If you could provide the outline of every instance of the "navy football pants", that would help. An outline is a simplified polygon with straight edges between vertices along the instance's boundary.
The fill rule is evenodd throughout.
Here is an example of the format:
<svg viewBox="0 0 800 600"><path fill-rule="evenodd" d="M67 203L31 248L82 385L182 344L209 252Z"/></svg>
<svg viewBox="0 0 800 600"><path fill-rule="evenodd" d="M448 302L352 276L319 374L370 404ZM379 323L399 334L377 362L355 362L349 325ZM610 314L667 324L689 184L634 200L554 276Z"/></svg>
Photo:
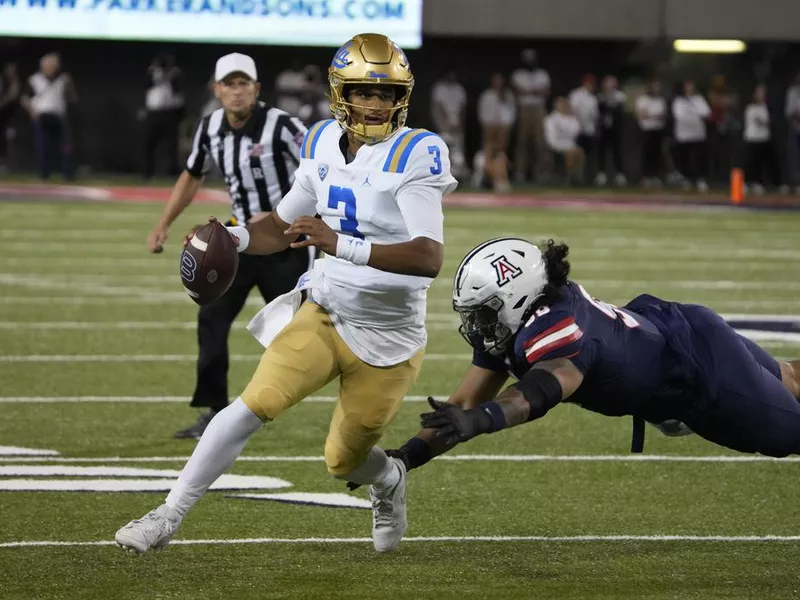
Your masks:
<svg viewBox="0 0 800 600"><path fill-rule="evenodd" d="M696 407L685 416L684 421L695 433L712 442L741 452L762 454L775 457L782 457L792 454L800 454L800 404L782 383L779 364L766 352L753 342L736 333L719 315L704 307L684 307L684 313L692 323L696 336L698 362L703 369L708 396L697 403Z"/></svg>

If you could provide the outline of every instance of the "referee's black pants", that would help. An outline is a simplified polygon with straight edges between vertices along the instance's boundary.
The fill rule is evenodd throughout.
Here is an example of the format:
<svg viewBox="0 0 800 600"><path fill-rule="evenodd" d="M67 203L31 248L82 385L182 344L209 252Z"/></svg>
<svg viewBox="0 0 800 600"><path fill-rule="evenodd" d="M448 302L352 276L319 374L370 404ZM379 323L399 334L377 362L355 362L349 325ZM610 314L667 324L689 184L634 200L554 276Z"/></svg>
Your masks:
<svg viewBox="0 0 800 600"><path fill-rule="evenodd" d="M229 290L218 300L200 308L198 318L198 335L199 351L196 386L191 403L192 407L208 407L215 411L224 409L228 403L228 387L227 383L229 366L228 336L233 322L242 309L251 290L257 286L266 303L294 288L300 276L310 268L310 254L308 248L300 249L290 249L273 255L258 255L240 254L237 274Z"/></svg>

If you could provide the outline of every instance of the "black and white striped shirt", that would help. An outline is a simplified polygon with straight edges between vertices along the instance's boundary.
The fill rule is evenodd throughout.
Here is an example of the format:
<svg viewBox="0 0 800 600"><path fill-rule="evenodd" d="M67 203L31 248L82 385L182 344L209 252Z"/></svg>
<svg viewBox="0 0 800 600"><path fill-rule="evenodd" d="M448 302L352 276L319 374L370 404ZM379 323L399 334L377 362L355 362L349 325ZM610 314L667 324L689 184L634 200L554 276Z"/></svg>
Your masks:
<svg viewBox="0 0 800 600"><path fill-rule="evenodd" d="M260 101L256 106L253 114L241 129L233 129L229 124L221 107L202 119L195 133L192 152L187 160L186 169L193 177L200 177L207 171L209 158L215 162L224 176L231 196L233 215L238 223L246 224L257 214L274 210L291 187L300 158L300 148L307 129L298 119L279 109L268 107Z"/></svg>

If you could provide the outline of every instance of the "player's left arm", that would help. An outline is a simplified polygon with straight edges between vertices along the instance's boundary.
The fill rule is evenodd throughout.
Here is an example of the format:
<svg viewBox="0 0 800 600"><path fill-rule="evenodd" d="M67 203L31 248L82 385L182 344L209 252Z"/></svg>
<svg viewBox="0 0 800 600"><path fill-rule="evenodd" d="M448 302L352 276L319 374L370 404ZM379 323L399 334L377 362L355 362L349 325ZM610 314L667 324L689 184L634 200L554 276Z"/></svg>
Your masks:
<svg viewBox="0 0 800 600"><path fill-rule="evenodd" d="M467 410L431 401L434 412L421 415L422 426L438 430L437 435L448 448L484 433L491 433L541 418L559 403L570 398L581 386L587 373L597 357L597 345L584 335L585 311L580 305L569 309L545 307L536 313L515 339L515 352L519 360L527 361L530 368L519 381L507 388L494 399Z"/></svg>
<svg viewBox="0 0 800 600"><path fill-rule="evenodd" d="M551 409L574 394L584 380L583 372L568 358L555 358L537 363L521 380L508 387L493 400L467 410L448 404L429 400L434 412L421 414L421 423L424 428L436 429L440 444L447 449L482 434L490 433L517 426L542 417Z"/></svg>

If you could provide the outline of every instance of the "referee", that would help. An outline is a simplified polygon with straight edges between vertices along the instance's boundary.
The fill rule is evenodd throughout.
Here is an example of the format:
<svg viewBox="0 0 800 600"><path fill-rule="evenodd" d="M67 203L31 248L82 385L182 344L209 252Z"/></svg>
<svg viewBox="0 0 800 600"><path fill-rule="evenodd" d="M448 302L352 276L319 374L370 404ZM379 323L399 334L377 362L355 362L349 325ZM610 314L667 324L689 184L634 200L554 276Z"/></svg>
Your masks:
<svg viewBox="0 0 800 600"><path fill-rule="evenodd" d="M149 251L161 253L171 224L191 202L202 183L209 158L214 161L224 175L232 202L232 223L244 224L256 221L274 209L291 187L300 156L300 147L306 130L299 120L278 109L268 107L257 99L260 91L255 63L250 56L234 53L219 58L215 71L215 94L223 106L201 120L194 136L193 147L184 170L177 180L168 203L148 240ZM307 249L288 250L267 256L240 254L238 272L229 290L218 300L199 309L197 330L199 346L196 383L191 406L209 408L194 424L175 433L176 438L199 438L214 415L228 405L227 377L229 365L228 336L233 322L241 310L252 288L257 287L266 302L292 289L301 275L310 267L312 256Z"/></svg>

